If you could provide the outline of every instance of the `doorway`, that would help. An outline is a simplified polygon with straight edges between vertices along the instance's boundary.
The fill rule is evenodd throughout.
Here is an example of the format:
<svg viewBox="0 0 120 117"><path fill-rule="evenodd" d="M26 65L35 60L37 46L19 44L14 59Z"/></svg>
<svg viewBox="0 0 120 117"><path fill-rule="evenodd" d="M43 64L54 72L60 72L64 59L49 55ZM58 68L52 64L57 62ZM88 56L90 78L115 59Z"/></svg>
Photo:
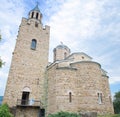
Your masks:
<svg viewBox="0 0 120 117"><path fill-rule="evenodd" d="M28 105L29 101L29 94L31 93L27 92L23 92L22 94L22 98L21 103L23 105Z"/></svg>

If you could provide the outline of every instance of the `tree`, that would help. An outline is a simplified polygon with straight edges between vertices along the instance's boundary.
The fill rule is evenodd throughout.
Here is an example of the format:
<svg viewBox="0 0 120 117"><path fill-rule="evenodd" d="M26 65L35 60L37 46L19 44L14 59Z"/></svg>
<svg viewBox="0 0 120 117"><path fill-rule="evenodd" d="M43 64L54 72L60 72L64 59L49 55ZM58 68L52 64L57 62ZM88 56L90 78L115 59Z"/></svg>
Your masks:
<svg viewBox="0 0 120 117"><path fill-rule="evenodd" d="M48 117L81 117L79 115L75 113L64 112L60 111L62 112L59 112L55 114L49 114Z"/></svg>
<svg viewBox="0 0 120 117"><path fill-rule="evenodd" d="M0 59L0 68L1 68L3 64L1 58Z"/></svg>
<svg viewBox="0 0 120 117"><path fill-rule="evenodd" d="M114 108L114 110L116 114L120 113L120 91L119 91L115 93L113 102Z"/></svg>
<svg viewBox="0 0 120 117"><path fill-rule="evenodd" d="M7 104L2 104L0 107L0 117L13 117L13 116L10 112L9 108Z"/></svg>
<svg viewBox="0 0 120 117"><path fill-rule="evenodd" d="M0 59L0 68L1 68L3 64L4 66L4 64L1 58Z"/></svg>

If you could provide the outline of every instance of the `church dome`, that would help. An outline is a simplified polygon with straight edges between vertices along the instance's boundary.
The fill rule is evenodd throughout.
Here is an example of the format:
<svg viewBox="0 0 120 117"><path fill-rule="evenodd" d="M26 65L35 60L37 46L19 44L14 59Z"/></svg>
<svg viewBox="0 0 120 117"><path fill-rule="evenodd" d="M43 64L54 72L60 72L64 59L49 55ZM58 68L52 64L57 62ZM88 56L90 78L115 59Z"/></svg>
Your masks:
<svg viewBox="0 0 120 117"><path fill-rule="evenodd" d="M64 49L69 50L70 53L70 50L67 46L62 43L61 44L57 46L54 50L57 49Z"/></svg>
<svg viewBox="0 0 120 117"><path fill-rule="evenodd" d="M53 51L54 53L54 61L59 60L63 60L67 58L70 54L70 50L67 46L62 43L60 45L56 46L56 49L55 47Z"/></svg>
<svg viewBox="0 0 120 117"><path fill-rule="evenodd" d="M68 48L66 45L62 44L60 45L59 45L55 48Z"/></svg>

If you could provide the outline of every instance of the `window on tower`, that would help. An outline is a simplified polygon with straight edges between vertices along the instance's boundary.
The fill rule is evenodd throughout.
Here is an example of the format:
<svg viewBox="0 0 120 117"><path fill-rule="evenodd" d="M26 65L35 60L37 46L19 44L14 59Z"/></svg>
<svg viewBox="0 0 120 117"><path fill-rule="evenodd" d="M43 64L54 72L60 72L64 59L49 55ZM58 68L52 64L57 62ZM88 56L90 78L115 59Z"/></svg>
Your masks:
<svg viewBox="0 0 120 117"><path fill-rule="evenodd" d="M32 12L32 14L31 18L33 18L34 14L34 12Z"/></svg>
<svg viewBox="0 0 120 117"><path fill-rule="evenodd" d="M38 14L39 16L38 12L36 15L36 19L38 19Z"/></svg>
<svg viewBox="0 0 120 117"><path fill-rule="evenodd" d="M32 39L31 45L31 49L35 50L36 48L37 43L36 39Z"/></svg>

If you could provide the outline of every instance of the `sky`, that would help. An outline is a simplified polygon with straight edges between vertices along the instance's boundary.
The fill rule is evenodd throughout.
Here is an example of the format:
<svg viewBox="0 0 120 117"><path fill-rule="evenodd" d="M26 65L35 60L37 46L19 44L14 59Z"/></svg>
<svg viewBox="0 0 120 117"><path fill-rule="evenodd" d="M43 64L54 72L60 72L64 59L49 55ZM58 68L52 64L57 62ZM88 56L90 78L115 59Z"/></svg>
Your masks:
<svg viewBox="0 0 120 117"><path fill-rule="evenodd" d="M1 0L0 5L0 27L2 38L0 45L0 55L5 64L0 70L0 95L4 95L4 92L8 75L12 57L12 53L14 49L17 37L19 25L20 25L22 17L28 18L28 14L30 10L31 10L35 7L37 2L39 3L39 8L43 16L42 22L44 26L49 24L50 28L50 38L49 57L49 61L53 62L52 58L53 54L53 49L62 42L70 48L72 53L75 52L83 52L92 57L94 61L100 63L103 69L108 72L110 87L112 96L118 91L120 91L120 34L120 0Z"/></svg>

